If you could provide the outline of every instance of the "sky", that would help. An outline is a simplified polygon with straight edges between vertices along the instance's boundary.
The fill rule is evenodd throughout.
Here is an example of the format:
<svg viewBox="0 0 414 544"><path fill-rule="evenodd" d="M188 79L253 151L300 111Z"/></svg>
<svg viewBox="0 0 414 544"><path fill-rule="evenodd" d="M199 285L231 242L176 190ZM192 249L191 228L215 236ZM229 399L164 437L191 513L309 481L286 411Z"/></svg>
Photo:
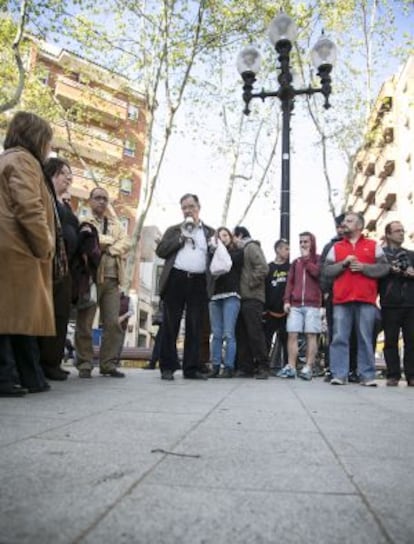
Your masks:
<svg viewBox="0 0 414 544"><path fill-rule="evenodd" d="M177 138L173 144L147 220L147 224L156 224L163 232L169 225L181 221L179 198L188 191L199 195L202 207L200 216L205 223L217 228L220 224L227 181L227 164L212 163L203 146L191 143L182 138ZM320 151L309 140L308 135L311 130L309 120L298 112L291 120L291 130L294 148L291 152L291 235L292 255L298 252L298 234L307 229L316 235L320 252L325 243L334 235L333 221L329 211L326 186L322 173ZM275 159L277 166L271 185L271 193L268 198L260 197L254 203L244 222L253 237L261 242L266 257L269 261L274 257L273 244L279 238L280 220L279 210L280 194L280 169L281 153L279 148ZM330 162L336 184L340 188L346 173L346 167L339 157L332 156ZM234 205L229 217L228 228L234 228L244 205L245 198L235 196L240 202L240 206ZM242 104L241 95L234 98L240 99L240 108ZM276 200L276 206L272 204L272 200Z"/></svg>
<svg viewBox="0 0 414 544"><path fill-rule="evenodd" d="M220 158L214 151L215 140L209 146L203 145L201 133L199 140L193 140L185 129L185 122L183 131L173 135L155 194L154 200L145 225L156 225L162 232L170 225L182 219L179 203L180 196L188 192L196 193L202 203L201 217L204 222L216 228L220 226L223 204L229 173L229 164L224 157ZM315 234L319 252L334 233L334 224L329 210L326 183L323 176L320 149L315 144L315 134L310 120L304 109L305 98L298 96L291 122L291 256L298 255L298 234L307 229ZM268 195L257 198L244 222L254 238L260 240L268 261L274 257L273 246L279 235L280 170L281 154L279 142ZM329 169L337 196L335 201L337 214L341 211L346 166L338 150L331 148L329 152ZM234 106L243 109L242 96L242 84L233 59L227 68L227 77L235 82L233 95L229 97ZM201 110L200 115L208 118L207 122L209 135L221 137L218 116L220 107L212 98L208 112ZM236 224L246 204L246 194L236 191L227 226L232 229ZM380 79L376 82L376 93L383 80L391 76L398 69L398 63L391 57L387 57ZM332 75L333 81L332 108L321 115L327 118L340 114L340 97L335 94L335 67ZM404 31L411 32L413 21L398 14L396 24L399 33ZM358 53L357 51L339 51L337 64L341 63L347 55ZM183 121L192 103L184 104L179 116ZM260 101L256 101L250 117L257 115L262 105ZM256 91L264 84L258 76ZM76 12L78 8L72 4L71 10ZM259 48L269 47L260 42ZM317 98L322 104L322 95Z"/></svg>
<svg viewBox="0 0 414 544"><path fill-rule="evenodd" d="M228 163L212 158L211 152L200 142L194 142L182 135L176 135L173 139L149 215L146 224L156 224L162 232L170 225L181 220L179 200L184 193L191 192L198 194L202 206L201 217L204 222L214 227L219 227L228 175ZM296 100L295 112L291 119L291 194L290 210L291 220L290 233L292 258L299 254L298 240L299 233L306 230L315 233L319 253L335 232L333 220L329 210L326 183L323 175L320 148L315 145L315 137L311 122L300 102L305 98L298 96ZM260 241L268 261L274 258L273 245L279 237L280 168L281 154L280 140L276 158L276 171L271 181L270 195L266 198L262 197L257 199L244 222L254 238ZM347 167L339 151L331 147L328 154L329 170L331 175L336 213L341 213L344 200L344 183ZM402 62L390 56L382 59L384 66L380 69L379 76L374 83L374 97L378 92L381 84L398 70ZM340 107L340 97L335 96L335 67L332 74L333 90L330 100L333 108L322 113L329 121L330 116L340 113L334 109ZM399 34L412 31L412 19L399 15L396 22ZM233 97L234 102L242 109L242 85L235 67L229 67L229 71L240 84ZM242 195L237 195L240 202L239 209L231 212L227 226L233 229L239 216L239 210L244 207ZM350 52L339 50L337 64ZM209 113L214 120L214 103ZM261 83L258 78L256 90L260 88ZM260 108L261 102L257 100L256 108Z"/></svg>

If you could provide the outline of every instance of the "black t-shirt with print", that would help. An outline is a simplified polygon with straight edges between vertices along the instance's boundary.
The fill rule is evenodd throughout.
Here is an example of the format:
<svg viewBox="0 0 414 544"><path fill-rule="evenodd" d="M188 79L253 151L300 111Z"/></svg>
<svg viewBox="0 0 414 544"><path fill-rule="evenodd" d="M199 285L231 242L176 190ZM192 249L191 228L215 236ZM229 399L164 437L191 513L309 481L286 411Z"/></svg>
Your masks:
<svg viewBox="0 0 414 544"><path fill-rule="evenodd" d="M288 262L280 264L276 264L274 261L269 264L269 271L265 281L265 294L266 300L265 305L265 309L276 313L283 313L283 300L290 263Z"/></svg>

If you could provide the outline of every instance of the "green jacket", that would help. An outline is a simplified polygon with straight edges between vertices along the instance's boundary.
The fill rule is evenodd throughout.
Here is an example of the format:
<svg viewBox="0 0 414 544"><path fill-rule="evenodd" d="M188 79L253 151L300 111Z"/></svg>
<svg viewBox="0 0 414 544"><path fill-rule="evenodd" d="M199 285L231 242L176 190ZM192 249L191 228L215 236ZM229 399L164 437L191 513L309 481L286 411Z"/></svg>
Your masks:
<svg viewBox="0 0 414 544"><path fill-rule="evenodd" d="M241 274L240 290L242 299L255 299L265 303L265 281L268 271L268 266L259 242L251 239L246 239L244 246L244 262Z"/></svg>

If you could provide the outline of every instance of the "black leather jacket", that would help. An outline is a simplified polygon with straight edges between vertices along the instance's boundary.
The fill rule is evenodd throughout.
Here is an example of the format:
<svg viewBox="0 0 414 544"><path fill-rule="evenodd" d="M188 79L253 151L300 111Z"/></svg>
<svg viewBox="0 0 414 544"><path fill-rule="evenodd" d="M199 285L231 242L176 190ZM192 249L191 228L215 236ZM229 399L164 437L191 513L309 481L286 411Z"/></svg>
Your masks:
<svg viewBox="0 0 414 544"><path fill-rule="evenodd" d="M392 249L386 246L383 249L389 263L399 263L402 268L399 273L391 272L380 280L379 285L380 301L381 307L414 307L414 278L405 276L403 268L410 264L414 268L414 252L403 248L396 249Z"/></svg>

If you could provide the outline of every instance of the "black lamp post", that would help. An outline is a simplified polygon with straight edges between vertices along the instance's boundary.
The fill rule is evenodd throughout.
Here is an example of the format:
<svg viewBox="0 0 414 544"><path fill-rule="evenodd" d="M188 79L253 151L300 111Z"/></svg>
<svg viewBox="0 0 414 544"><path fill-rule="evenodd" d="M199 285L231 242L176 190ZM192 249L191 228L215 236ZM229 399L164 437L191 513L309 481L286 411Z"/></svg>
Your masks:
<svg viewBox="0 0 414 544"><path fill-rule="evenodd" d="M278 54L280 73L278 77L279 87L276 91L269 91L253 92L253 86L256 80L256 75L260 68L261 60L259 51L251 46L246 47L238 54L237 67L244 81L243 92L243 99L245 103L244 112L247 116L250 112L249 105L252 98L260 98L264 101L268 97L276 97L280 99L282 111L282 151L281 174L281 202L280 237L290 241L290 118L294 105L295 95L312 95L316 93L321 93L325 96L324 109L330 108L329 97L331 90L331 80L330 73L336 58L336 47L332 41L322 35L312 49L311 54L313 64L317 68L321 83L321 87L317 88L308 87L303 89L295 89L292 84L292 74L290 70L290 53L297 34L297 29L293 19L281 12L271 23L268 32L269 37Z"/></svg>

